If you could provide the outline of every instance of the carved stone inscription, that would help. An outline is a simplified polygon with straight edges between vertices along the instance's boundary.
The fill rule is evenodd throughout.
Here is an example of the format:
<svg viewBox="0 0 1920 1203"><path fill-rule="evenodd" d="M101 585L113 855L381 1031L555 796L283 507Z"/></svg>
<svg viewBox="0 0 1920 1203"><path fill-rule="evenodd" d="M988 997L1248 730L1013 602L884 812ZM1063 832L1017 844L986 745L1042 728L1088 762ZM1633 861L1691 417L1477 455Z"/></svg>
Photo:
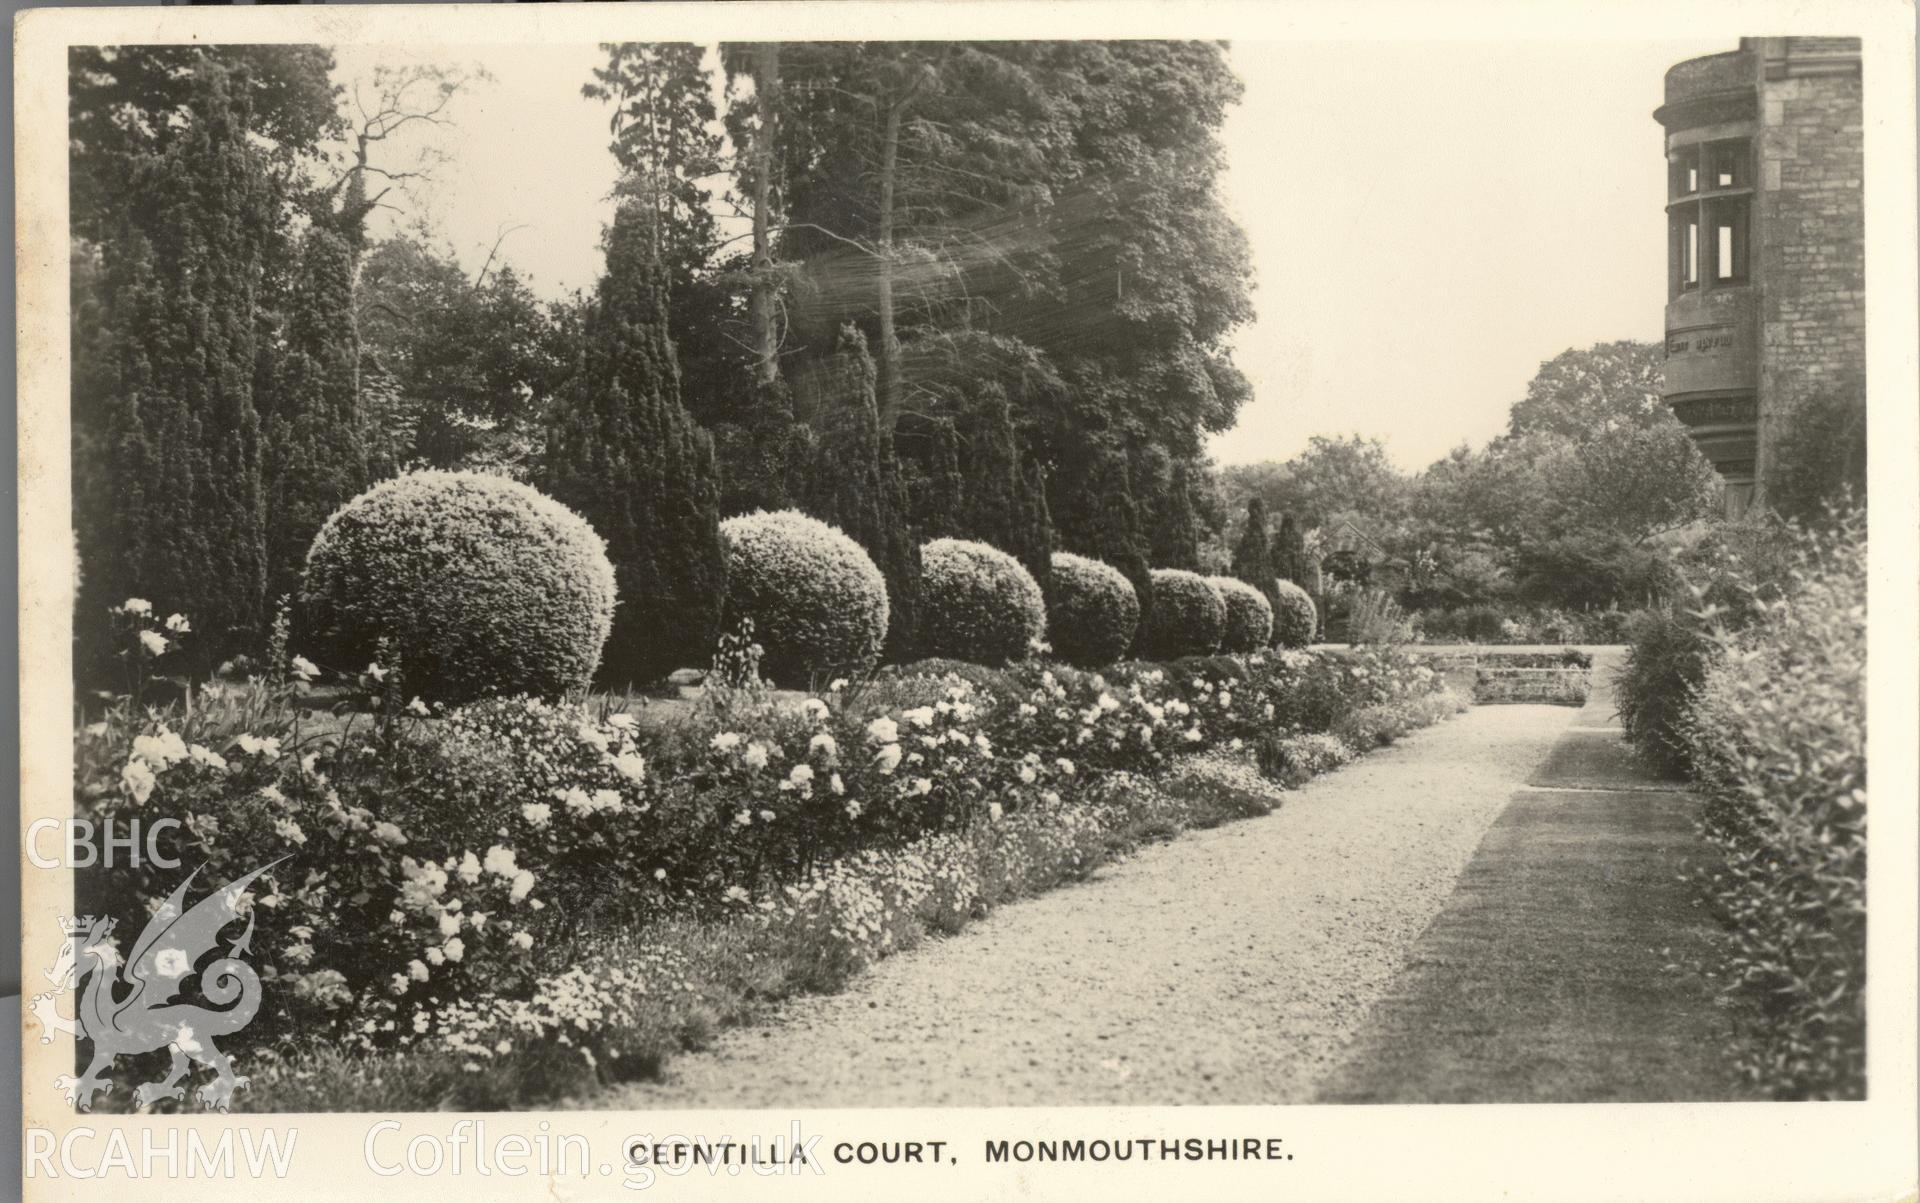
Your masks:
<svg viewBox="0 0 1920 1203"><path fill-rule="evenodd" d="M1672 408L1677 418L1688 427L1728 424L1753 424L1757 418L1756 401L1752 398L1700 398L1674 402Z"/></svg>

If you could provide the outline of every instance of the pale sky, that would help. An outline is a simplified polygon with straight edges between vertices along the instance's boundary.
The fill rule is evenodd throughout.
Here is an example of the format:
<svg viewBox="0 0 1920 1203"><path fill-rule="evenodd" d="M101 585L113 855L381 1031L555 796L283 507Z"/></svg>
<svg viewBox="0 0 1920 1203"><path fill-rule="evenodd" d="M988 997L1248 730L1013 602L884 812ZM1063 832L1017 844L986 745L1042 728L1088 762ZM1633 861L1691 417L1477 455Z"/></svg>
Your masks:
<svg viewBox="0 0 1920 1203"><path fill-rule="evenodd" d="M1221 464L1290 458L1315 434L1380 436L1401 468L1420 469L1463 440L1477 444L1498 433L1539 363L1567 348L1623 338L1658 340L1664 302L1664 163L1655 109L1665 69L1680 59L1734 48L1734 36L1717 41L1534 43L1235 43L1230 57L1247 90L1223 132L1229 166L1223 195L1252 241L1257 319L1235 336L1235 359L1255 388L1236 428L1212 441ZM339 82L368 76L374 64L418 58L485 66L495 79L460 95L434 139L448 160L431 188L408 202L476 269L501 228L526 224L503 243L502 254L547 298L590 286L602 266L598 245L616 169L607 148L609 106L578 95L602 54L595 45L339 49Z"/></svg>

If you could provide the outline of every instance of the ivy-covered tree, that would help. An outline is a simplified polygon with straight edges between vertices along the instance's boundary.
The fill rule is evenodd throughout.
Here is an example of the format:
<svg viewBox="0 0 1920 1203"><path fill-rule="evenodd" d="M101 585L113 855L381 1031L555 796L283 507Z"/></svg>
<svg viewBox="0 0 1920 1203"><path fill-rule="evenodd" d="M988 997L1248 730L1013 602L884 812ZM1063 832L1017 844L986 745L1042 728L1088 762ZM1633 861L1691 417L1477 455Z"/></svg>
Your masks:
<svg viewBox="0 0 1920 1203"><path fill-rule="evenodd" d="M920 534L909 524L907 489L892 451L892 441L881 425L876 396L876 367L865 338L855 326L843 327L835 356L808 380L817 394L809 407L818 411L818 432L810 480L800 501L805 511L840 528L867 551L886 579L890 612L884 658L895 663L912 658L916 651L920 582Z"/></svg>
<svg viewBox="0 0 1920 1203"><path fill-rule="evenodd" d="M606 240L607 267L583 318L581 363L570 385L556 399L548 429L543 485L550 494L581 513L607 541L620 595L613 629L601 674L609 683L650 682L677 668L707 663L717 636L725 582L724 554L718 530L718 484L711 439L680 406L678 367L668 331L668 269L655 253L648 211L631 203L619 209Z"/></svg>
<svg viewBox="0 0 1920 1203"><path fill-rule="evenodd" d="M1022 62L1019 42L814 42L786 44L780 58L779 136L774 171L783 188L783 258L805 265L806 287L793 321L811 337L854 319L869 333L877 359L877 392L882 425L891 434L909 407L912 388L903 363L906 347L925 330L963 326L980 307L970 290L972 273L995 273L1035 248L994 225L995 216L1031 210L1045 166L1044 132L1049 120L1044 86Z"/></svg>
<svg viewBox="0 0 1920 1203"><path fill-rule="evenodd" d="M1218 43L1000 42L723 45L729 78L751 76L754 90L729 128L739 149L738 195L752 198L756 245L746 306L760 365L776 342L795 387L851 320L875 348L880 416L913 483L917 515L949 523L959 515L926 499L960 495L942 484L971 445L968 429L980 390L990 383L1004 390L1013 421L1019 475L1043 486L1048 525L1091 531L1109 524L1110 498L1075 486L1094 469L1087 447L1125 456L1126 467L1097 466L1108 483L1127 482L1128 548L1121 556L1197 563L1201 531L1215 525L1202 459L1204 433L1229 427L1250 389L1231 361L1225 336L1250 317L1248 245L1218 201L1219 129L1240 88Z"/></svg>
<svg viewBox="0 0 1920 1203"><path fill-rule="evenodd" d="M250 645L264 628L266 560L260 426L254 403L258 289L286 201L273 153L258 141L250 76L210 55L193 61L190 78L180 82L165 143L132 141L118 145L113 156L123 169L110 219L98 211L100 279L98 326L76 330L74 475L85 588L79 616L84 639L107 606L134 595L189 617L196 634L187 646L204 661Z"/></svg>

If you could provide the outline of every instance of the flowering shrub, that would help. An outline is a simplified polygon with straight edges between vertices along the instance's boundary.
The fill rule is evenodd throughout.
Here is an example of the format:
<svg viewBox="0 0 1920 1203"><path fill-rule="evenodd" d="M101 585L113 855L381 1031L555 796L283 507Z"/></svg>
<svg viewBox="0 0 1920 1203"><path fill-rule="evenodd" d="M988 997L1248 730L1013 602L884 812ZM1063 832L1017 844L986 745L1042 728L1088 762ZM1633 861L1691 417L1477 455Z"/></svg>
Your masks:
<svg viewBox="0 0 1920 1203"><path fill-rule="evenodd" d="M529 929L542 903L532 896L533 877L516 864L511 850L485 840L429 848L406 832L413 819L401 803L445 767L414 713L324 738L301 729L300 708L283 698L237 697L211 686L190 712L173 709L138 716L121 706L76 734L77 808L95 822L178 820L161 838L164 854L200 869L208 886L232 880L275 861L241 905L255 924L251 956L276 1003L246 1029L247 1043L314 1035L344 1037L364 1024L389 1022L406 996L511 989L525 977L533 944ZM77 903L88 912L127 916L148 913L170 893L180 874L144 860L137 865L75 873Z"/></svg>
<svg viewBox="0 0 1920 1203"><path fill-rule="evenodd" d="M1754 1081L1781 1099L1865 1098L1866 760L1865 756L1866 544L1864 516L1846 515L1832 533L1792 533L1793 584L1776 596L1752 598L1749 620L1737 629L1708 618L1708 656L1681 728L1695 779L1706 797L1702 830L1724 855L1715 870L1696 877L1728 925L1732 947L1723 967L1728 991L1753 1001L1760 1017L1737 1052L1738 1062Z"/></svg>
<svg viewBox="0 0 1920 1203"><path fill-rule="evenodd" d="M1085 874L1130 840L1259 812L1268 805L1199 752L1229 757L1264 735L1372 708L1408 722L1450 697L1417 658L1382 651L1261 653L1118 665L1106 676L1026 660L999 670L930 661L857 687L838 680L819 696L782 695L759 682L752 634L744 629L723 648L702 698L667 722L614 707L517 695L448 708L394 695L395 673L374 662L361 675L373 713L318 720L305 704L311 665L278 649L266 677L241 686L209 685L188 706L120 707L75 734L79 809L90 818L179 818L172 851L217 883L272 862L248 904L257 926L251 956L268 988L268 1006L240 1039L313 1065L303 1047L429 1053L495 1084L471 1089L419 1071L446 1098L503 1106L489 1090L555 1090L568 1074L641 1073L743 998L781 988L829 988L867 962L1018 896ZM160 904L179 872L119 867L79 874L83 907L134 916ZM759 955L783 977L771 984L736 966Z"/></svg>
<svg viewBox="0 0 1920 1203"><path fill-rule="evenodd" d="M430 700L463 701L477 696L523 692L552 697L588 685L610 631L615 595L613 574L602 539L576 514L524 484L486 474L425 471L383 482L340 507L323 525L308 553L302 600L308 631L324 658L343 668L366 662L385 639L409 688Z"/></svg>
<svg viewBox="0 0 1920 1203"><path fill-rule="evenodd" d="M1046 609L1041 589L1028 570L1010 555L983 543L954 539L937 539L922 546L921 642L928 655L964 658L989 666L1030 655L1046 631Z"/></svg>
<svg viewBox="0 0 1920 1203"><path fill-rule="evenodd" d="M1274 616L1271 604L1260 591L1247 583L1231 577L1216 576L1205 578L1222 598L1225 609L1220 650L1230 654L1245 654L1266 647L1271 640Z"/></svg>
<svg viewBox="0 0 1920 1203"><path fill-rule="evenodd" d="M1154 569L1151 574L1153 597L1147 620L1143 623L1137 641L1137 651L1152 658L1168 659L1186 655L1207 655L1219 649L1226 622L1225 604L1217 590L1202 576L1179 569Z"/></svg>
<svg viewBox="0 0 1920 1203"><path fill-rule="evenodd" d="M484 832L512 854L518 871L541 883L541 903L557 908L544 919L548 928L576 931L604 912L632 914L636 905L654 899L608 888L609 881L646 882L661 862L662 825L633 720L623 713L598 720L579 704L553 704L525 696L480 702L451 712L429 737L441 774L418 792L411 816L411 834L431 846L454 848Z"/></svg>
<svg viewBox="0 0 1920 1203"><path fill-rule="evenodd" d="M1277 605L1273 618L1273 643L1283 648L1303 648L1312 642L1318 627L1318 614L1312 598L1299 585L1283 579L1275 582Z"/></svg>
<svg viewBox="0 0 1920 1203"><path fill-rule="evenodd" d="M851 675L872 667L884 642L890 614L885 579L866 551L837 528L792 510L741 515L722 522L720 530L727 549L728 581L723 626L731 631L750 618L765 652L762 669L770 679L785 684L805 685L815 676Z"/></svg>
<svg viewBox="0 0 1920 1203"><path fill-rule="evenodd" d="M1342 766L1355 758L1352 748L1338 737L1329 734L1316 733L1303 735L1275 735L1262 738L1255 745L1257 762L1263 775L1289 788L1296 788L1314 777Z"/></svg>
<svg viewBox="0 0 1920 1203"><path fill-rule="evenodd" d="M1353 711L1335 721L1331 733L1356 752L1365 752L1391 743L1411 731L1430 724L1465 707L1465 703L1448 692L1400 697Z"/></svg>
<svg viewBox="0 0 1920 1203"><path fill-rule="evenodd" d="M130 598L109 610L109 620L114 633L115 657L119 662L128 697L137 705L147 696L148 686L159 674L158 670L172 665L171 659L163 666L161 661L177 651L191 632L191 623L183 614L172 613L163 622L147 599Z"/></svg>
<svg viewBox="0 0 1920 1203"><path fill-rule="evenodd" d="M1050 577L1047 588L1048 640L1056 656L1072 665L1097 668L1117 661L1132 647L1140 617L1140 602L1133 584L1120 572L1104 562L1060 551L1052 556Z"/></svg>
<svg viewBox="0 0 1920 1203"><path fill-rule="evenodd" d="M1269 657L1270 670L1256 691L1261 717L1267 729L1297 732L1327 732L1339 717L1362 706L1374 704L1386 696L1382 689L1394 671L1403 668L1410 673L1424 669L1392 654L1367 648L1341 653L1282 652ZM1422 683L1437 683L1438 677L1428 676Z"/></svg>

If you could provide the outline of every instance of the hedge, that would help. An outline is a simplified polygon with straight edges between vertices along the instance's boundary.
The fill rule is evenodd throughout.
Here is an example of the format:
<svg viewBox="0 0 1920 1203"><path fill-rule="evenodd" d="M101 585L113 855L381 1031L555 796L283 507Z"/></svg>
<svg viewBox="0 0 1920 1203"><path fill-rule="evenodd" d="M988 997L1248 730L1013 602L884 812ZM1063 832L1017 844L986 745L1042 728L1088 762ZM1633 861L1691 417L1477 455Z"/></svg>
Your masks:
<svg viewBox="0 0 1920 1203"><path fill-rule="evenodd" d="M868 553L837 528L799 512L790 510L740 515L720 523L727 550L727 592L722 624L728 631L738 628L743 618L753 620L755 636L764 650L760 672L780 684L806 685L812 677L851 674L868 669L878 657L887 632L889 607L884 577Z"/></svg>
<svg viewBox="0 0 1920 1203"><path fill-rule="evenodd" d="M1046 629L1046 608L1041 589L1029 571L1012 556L985 543L943 537L922 546L921 647L927 656L967 659L991 666L1029 656Z"/></svg>
<svg viewBox="0 0 1920 1203"><path fill-rule="evenodd" d="M1733 1054L1750 1079L1778 1099L1862 1099L1866 1091L1865 1029L1867 821L1866 696L1867 551L1864 516L1851 515L1834 532L1790 532L1791 583L1740 631L1717 625L1705 635L1710 653L1678 727L1697 788L1704 797L1703 833L1722 852L1721 862L1695 877L1728 929L1720 979L1726 990L1748 1002Z"/></svg>
<svg viewBox="0 0 1920 1203"><path fill-rule="evenodd" d="M422 471L387 481L350 500L325 522L308 552L301 601L302 634L315 653L341 671L357 671L374 658L382 639L408 693L452 703L486 695L525 693L551 698L588 685L608 639L615 602L614 576L601 539L581 517L527 485L488 474Z"/></svg>
<svg viewBox="0 0 1920 1203"><path fill-rule="evenodd" d="M1192 572L1176 569L1154 569L1152 573L1153 603L1139 639L1138 654L1155 659L1171 659L1188 655L1208 655L1220 649L1226 623L1226 606L1218 591L1204 578Z"/></svg>
<svg viewBox="0 0 1920 1203"><path fill-rule="evenodd" d="M1059 551L1051 556L1051 574L1047 590L1048 640L1056 657L1080 667L1098 667L1121 659L1133 645L1140 620L1140 601L1133 585L1119 570L1099 560Z"/></svg>
<svg viewBox="0 0 1920 1203"><path fill-rule="evenodd" d="M1273 639L1275 645L1285 648L1303 648L1311 643L1318 628L1318 613L1312 598L1303 588L1291 581L1280 579L1275 582L1275 599L1277 603L1274 614Z"/></svg>
<svg viewBox="0 0 1920 1203"><path fill-rule="evenodd" d="M1233 577L1216 576L1205 578L1219 593L1226 609L1220 651L1231 654L1251 652L1267 646L1271 638L1274 621L1274 612L1267 598L1252 585Z"/></svg>

